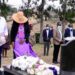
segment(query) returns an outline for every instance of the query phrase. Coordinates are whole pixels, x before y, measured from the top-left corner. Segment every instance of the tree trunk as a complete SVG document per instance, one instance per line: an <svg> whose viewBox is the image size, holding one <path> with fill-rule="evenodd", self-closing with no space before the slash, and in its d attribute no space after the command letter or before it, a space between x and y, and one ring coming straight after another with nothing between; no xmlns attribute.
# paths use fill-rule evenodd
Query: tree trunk
<svg viewBox="0 0 75 75"><path fill-rule="evenodd" d="M41 16L40 27L40 41L39 39L40 43L43 43L42 31L43 31L43 13L42 11Z"/></svg>
<svg viewBox="0 0 75 75"><path fill-rule="evenodd" d="M41 16L40 27L40 40L39 38L40 43L43 43L42 30L43 32L43 16L44 10L43 12L44 4L44 0L42 0L42 6L41 4L42 7L41 12Z"/></svg>
<svg viewBox="0 0 75 75"><path fill-rule="evenodd" d="M62 24L62 39L64 42L64 38L65 28L66 23L65 19L63 19Z"/></svg>
<svg viewBox="0 0 75 75"><path fill-rule="evenodd" d="M58 13L59 15L60 16L62 17L60 19L62 23L62 39L64 42L64 35L66 22L64 13L65 15L66 11L66 0L62 1L64 0L61 0L61 3L63 4L62 7L63 12L62 10L62 15Z"/></svg>
<svg viewBox="0 0 75 75"><path fill-rule="evenodd" d="M0 8L1 6L1 0L0 1Z"/></svg>

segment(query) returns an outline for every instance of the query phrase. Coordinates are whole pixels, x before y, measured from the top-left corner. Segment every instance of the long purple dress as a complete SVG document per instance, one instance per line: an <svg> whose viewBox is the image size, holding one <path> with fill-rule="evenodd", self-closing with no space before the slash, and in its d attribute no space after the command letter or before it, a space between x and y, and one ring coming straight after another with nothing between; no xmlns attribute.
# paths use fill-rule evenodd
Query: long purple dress
<svg viewBox="0 0 75 75"><path fill-rule="evenodd" d="M15 41L14 52L16 56L17 57L25 55L30 56L36 57L37 56L35 52L33 51L30 43L23 42L25 43L21 44L20 45L20 40L24 40L25 34L24 33L24 29L23 25L20 24L19 26L17 35Z"/></svg>

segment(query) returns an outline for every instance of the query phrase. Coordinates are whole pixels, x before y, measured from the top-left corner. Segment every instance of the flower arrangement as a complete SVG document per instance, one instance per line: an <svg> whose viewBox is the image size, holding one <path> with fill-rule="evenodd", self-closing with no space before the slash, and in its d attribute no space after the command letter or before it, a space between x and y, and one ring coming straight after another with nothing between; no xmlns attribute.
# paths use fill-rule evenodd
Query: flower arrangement
<svg viewBox="0 0 75 75"><path fill-rule="evenodd" d="M58 75L59 73L59 67L55 65L52 65L48 64L41 59L37 57L27 56L23 56L19 57L15 59L12 61L12 65L14 68L18 68L24 71L26 70L28 74L33 75Z"/></svg>

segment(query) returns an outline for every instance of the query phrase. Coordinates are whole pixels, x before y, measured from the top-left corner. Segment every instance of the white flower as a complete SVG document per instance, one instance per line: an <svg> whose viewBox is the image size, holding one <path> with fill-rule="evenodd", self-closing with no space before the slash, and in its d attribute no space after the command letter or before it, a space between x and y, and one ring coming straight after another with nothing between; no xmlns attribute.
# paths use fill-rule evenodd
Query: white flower
<svg viewBox="0 0 75 75"><path fill-rule="evenodd" d="M40 64L45 64L45 63L41 58L39 61Z"/></svg>
<svg viewBox="0 0 75 75"><path fill-rule="evenodd" d="M28 64L29 63L28 67L29 65L29 68L33 67L33 65L35 65L38 61L39 59L36 57L37 58L33 57L28 57L27 60Z"/></svg>
<svg viewBox="0 0 75 75"><path fill-rule="evenodd" d="M12 65L13 67L17 67L21 69L22 70L28 70L26 71L30 74L43 75L53 75L53 71L48 68L51 67L52 67L56 69L58 74L59 74L59 72L60 68L58 66L54 65L52 65L48 64L41 59L37 58L39 57L26 56L22 56L20 57L19 57L15 59L12 61Z"/></svg>
<svg viewBox="0 0 75 75"><path fill-rule="evenodd" d="M45 65L40 65L36 68L35 69L35 73L38 74L36 73L41 72L46 69Z"/></svg>
<svg viewBox="0 0 75 75"><path fill-rule="evenodd" d="M36 74L35 73L34 69L27 69L27 73L32 75Z"/></svg>
<svg viewBox="0 0 75 75"><path fill-rule="evenodd" d="M36 75L42 75L42 72L38 71L40 72L36 73Z"/></svg>
<svg viewBox="0 0 75 75"><path fill-rule="evenodd" d="M47 69L43 71L42 74L43 75L53 75L53 71L52 71L48 69Z"/></svg>
<svg viewBox="0 0 75 75"><path fill-rule="evenodd" d="M37 75L53 75L53 71L48 69L44 69L46 70L39 71L35 74Z"/></svg>
<svg viewBox="0 0 75 75"><path fill-rule="evenodd" d="M12 63L13 68L14 67L18 67L18 60L13 60Z"/></svg>

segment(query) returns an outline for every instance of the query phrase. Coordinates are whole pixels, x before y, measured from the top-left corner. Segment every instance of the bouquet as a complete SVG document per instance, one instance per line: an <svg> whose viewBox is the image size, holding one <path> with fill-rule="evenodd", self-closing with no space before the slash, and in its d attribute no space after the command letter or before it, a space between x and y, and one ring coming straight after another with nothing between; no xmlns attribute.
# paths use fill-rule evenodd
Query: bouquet
<svg viewBox="0 0 75 75"><path fill-rule="evenodd" d="M28 74L33 75L55 75L59 74L59 70L60 70L58 66L54 65L52 65L48 64L41 59L37 57L27 56L23 56L19 57L13 60L12 63L12 65L15 69L16 67L24 71L26 70Z"/></svg>

